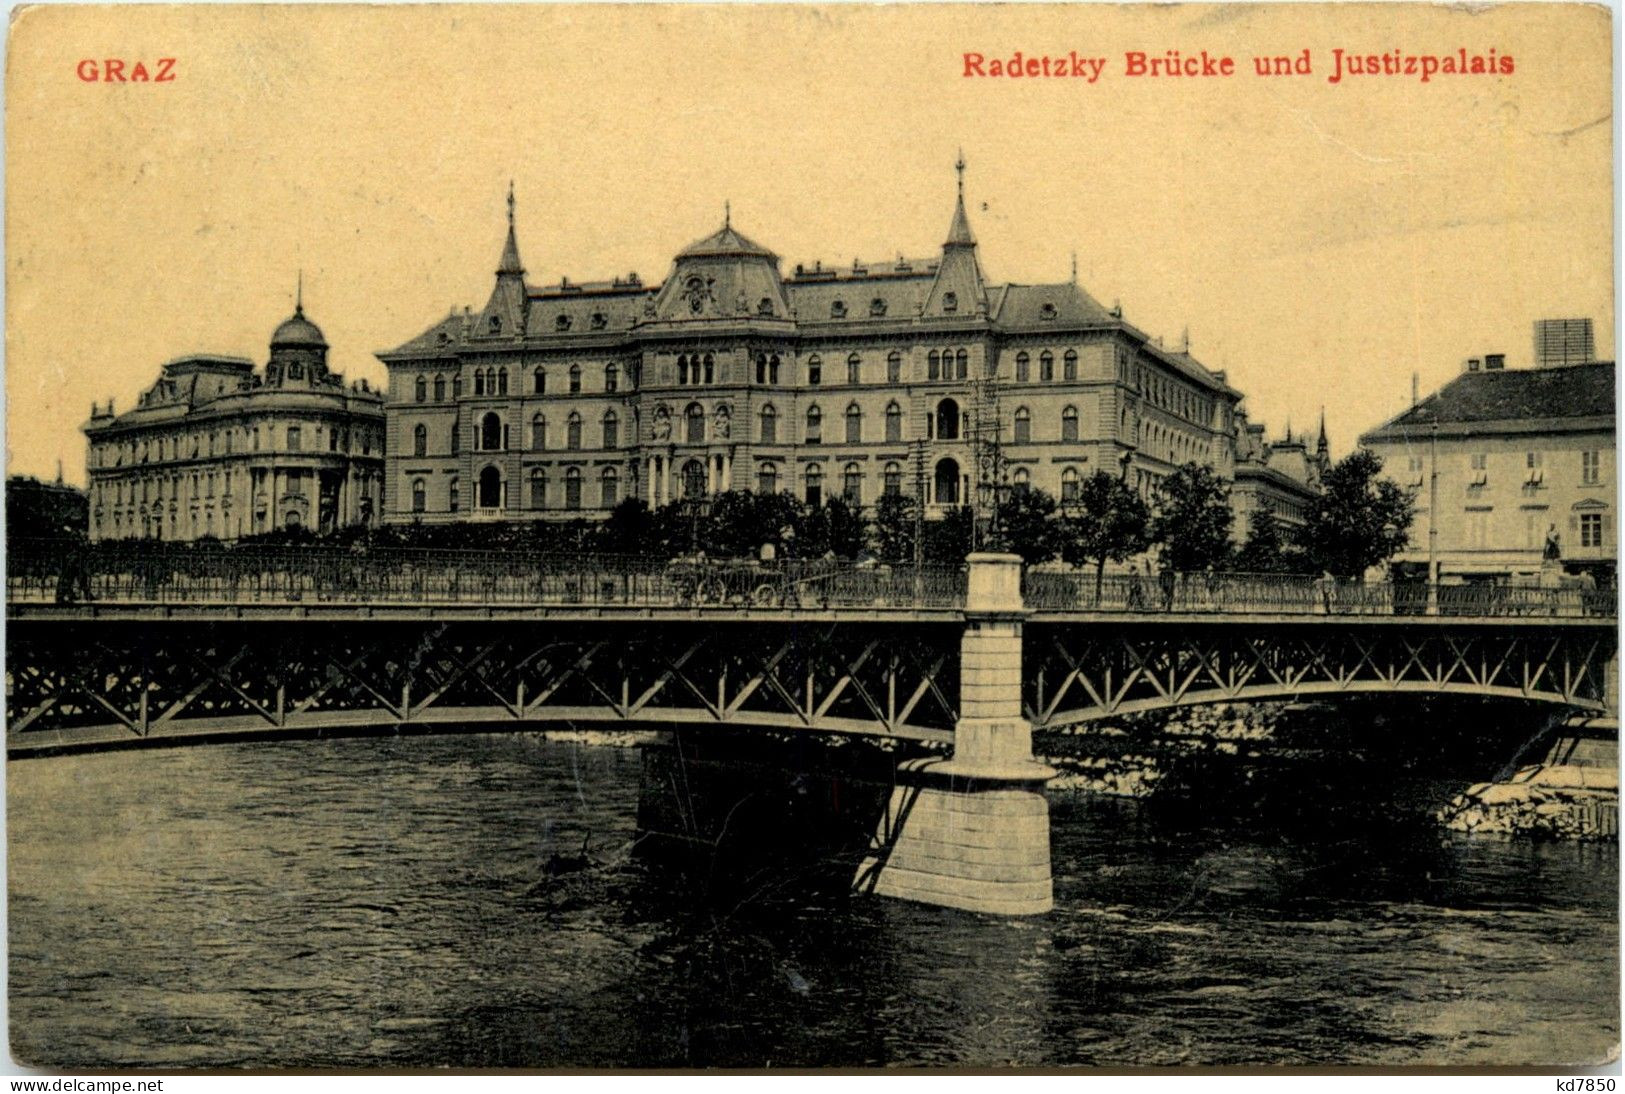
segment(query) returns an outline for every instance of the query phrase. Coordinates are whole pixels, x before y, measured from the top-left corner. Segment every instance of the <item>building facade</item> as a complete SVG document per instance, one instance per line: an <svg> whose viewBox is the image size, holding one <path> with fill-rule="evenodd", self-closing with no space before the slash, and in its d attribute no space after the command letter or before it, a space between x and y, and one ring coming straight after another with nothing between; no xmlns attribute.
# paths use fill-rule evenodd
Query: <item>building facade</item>
<svg viewBox="0 0 1625 1094"><path fill-rule="evenodd" d="M626 496L661 503L725 490L790 491L812 503L839 494L865 507L887 492L923 497L931 511L966 503L977 486L976 439L997 437L1008 485L1040 487L1066 502L1095 468L1126 476L1144 492L1184 461L1211 463L1228 479L1233 471L1235 390L1186 352L1166 350L1071 282L1035 285L989 284L965 213L961 163L960 191L946 241L932 258L834 267L800 264L786 277L775 254L739 233L726 216L721 230L681 250L661 284L645 284L636 274L601 282L528 286L519 254L510 192L507 235L492 294L482 310L455 312L396 349L378 354L389 370L387 520L436 521L602 516Z"/></svg>
<svg viewBox="0 0 1625 1094"><path fill-rule="evenodd" d="M1506 369L1501 354L1468 361L1461 375L1435 393L1359 440L1384 459L1384 474L1411 491L1418 501L1409 548L1396 559L1401 569L1424 574L1431 560L1442 580L1514 581L1532 579L1541 572L1545 556L1552 553L1568 573L1590 572L1601 581L1614 577L1617 552L1615 421L1615 365L1611 362L1539 365L1524 369ZM1542 359L1540 341L1547 332L1537 325L1537 362Z"/></svg>
<svg viewBox="0 0 1625 1094"><path fill-rule="evenodd" d="M1313 450L1304 436L1294 436L1289 426L1283 439L1266 441L1264 424L1248 422L1244 409L1238 409L1235 448L1234 480L1230 497L1235 518L1231 536L1238 545L1246 540L1254 511L1270 511L1286 540L1306 524L1310 502L1320 493L1322 477L1330 463L1329 446L1323 418Z"/></svg>
<svg viewBox="0 0 1625 1094"><path fill-rule="evenodd" d="M261 373L249 359L214 355L191 355L164 364L156 382L140 395L135 409L116 415L113 404L94 405L87 425L91 539L145 538L188 541L208 537L225 540L297 526L320 532L377 521L383 511L384 417L382 396L363 380L350 385L327 368L327 344L319 328L304 316L301 305L272 335L268 364Z"/></svg>

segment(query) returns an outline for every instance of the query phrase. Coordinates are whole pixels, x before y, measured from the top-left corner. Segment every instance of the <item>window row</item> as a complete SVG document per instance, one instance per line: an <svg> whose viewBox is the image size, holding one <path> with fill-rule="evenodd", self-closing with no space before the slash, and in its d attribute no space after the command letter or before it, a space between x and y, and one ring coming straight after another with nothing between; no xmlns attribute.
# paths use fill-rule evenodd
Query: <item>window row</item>
<svg viewBox="0 0 1625 1094"><path fill-rule="evenodd" d="M445 402L448 396L455 401L464 395L464 384L461 374L457 373L448 378L443 374L417 376L414 383L414 398L417 403ZM471 374L472 394L476 396L503 396L509 393L508 369L501 367L487 367L473 370ZM602 390L606 393L618 393L621 385L621 367L614 363L604 365ZM583 392L583 368L577 364L569 367L565 374L565 390L572 395ZM538 366L531 372L530 393L536 395L547 394L549 390L547 368Z"/></svg>
<svg viewBox="0 0 1625 1094"><path fill-rule="evenodd" d="M262 450L262 435L267 449L275 451L275 442L280 437L284 442L281 451L296 452L305 451L305 426L287 426L279 433L277 427L231 428L211 432L164 436L149 440L125 442L119 445L96 446L92 451L94 467L118 467L167 460L208 458ZM372 430L313 426L315 445L310 451L350 452L357 446L362 455L371 455L374 437Z"/></svg>
<svg viewBox="0 0 1625 1094"><path fill-rule="evenodd" d="M1038 378L1040 382L1051 382L1056 379L1055 364L1055 357L1052 351L1044 350L1039 355ZM1032 381L1032 363L1030 354L1026 351L1016 353L1014 373L1016 382L1024 383ZM1060 379L1071 381L1078 379L1078 355L1075 350L1069 349L1064 354Z"/></svg>
<svg viewBox="0 0 1625 1094"><path fill-rule="evenodd" d="M583 509L585 475L579 467L567 468L561 480L562 493L556 494L550 489L549 471L544 468L532 469L527 478L528 509L537 510L559 507L568 510ZM483 510L507 509L506 489L500 469L489 466L481 470L476 480L476 506ZM621 499L620 472L614 467L604 467L597 477L597 504L600 509L613 509ZM409 486L412 513L428 512L428 479L414 478ZM459 479L451 478L447 485L447 512L459 512L461 507L461 491Z"/></svg>

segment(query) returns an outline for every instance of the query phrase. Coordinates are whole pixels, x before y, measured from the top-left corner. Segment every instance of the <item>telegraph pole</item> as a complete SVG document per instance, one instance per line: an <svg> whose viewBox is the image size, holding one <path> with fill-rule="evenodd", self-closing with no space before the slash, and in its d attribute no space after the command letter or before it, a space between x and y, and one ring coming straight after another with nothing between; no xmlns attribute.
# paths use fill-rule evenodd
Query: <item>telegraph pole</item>
<svg viewBox="0 0 1625 1094"><path fill-rule="evenodd" d="M1438 583L1439 579L1437 553L1438 487L1437 452L1438 424L1436 420L1430 427L1430 470L1429 505L1427 614L1435 616L1438 612Z"/></svg>

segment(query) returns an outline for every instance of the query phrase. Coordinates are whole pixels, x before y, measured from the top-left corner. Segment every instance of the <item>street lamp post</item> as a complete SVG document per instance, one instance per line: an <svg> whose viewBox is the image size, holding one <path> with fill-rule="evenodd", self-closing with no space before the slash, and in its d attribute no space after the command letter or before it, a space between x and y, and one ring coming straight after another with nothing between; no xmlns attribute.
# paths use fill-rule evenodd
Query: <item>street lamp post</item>
<svg viewBox="0 0 1625 1094"><path fill-rule="evenodd" d="M1439 579L1437 553L1438 476L1437 463L1438 424L1433 422L1430 429L1430 477L1428 555L1428 584L1426 613L1430 615L1438 615L1438 585Z"/></svg>

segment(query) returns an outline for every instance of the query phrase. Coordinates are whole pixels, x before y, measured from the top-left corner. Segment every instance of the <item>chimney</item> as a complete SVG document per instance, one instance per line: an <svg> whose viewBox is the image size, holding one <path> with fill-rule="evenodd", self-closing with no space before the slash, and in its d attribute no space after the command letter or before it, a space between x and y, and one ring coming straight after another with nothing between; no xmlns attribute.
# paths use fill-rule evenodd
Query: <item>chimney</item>
<svg viewBox="0 0 1625 1094"><path fill-rule="evenodd" d="M1479 358L1469 358L1465 363L1465 372L1476 372L1480 371L1481 362Z"/></svg>
<svg viewBox="0 0 1625 1094"><path fill-rule="evenodd" d="M1535 367L1539 368L1583 364L1596 359L1591 318L1578 319L1542 319L1534 324Z"/></svg>
<svg viewBox="0 0 1625 1094"><path fill-rule="evenodd" d="M1501 353L1487 354L1484 358L1484 367L1485 371L1490 371L1503 370L1505 367L1505 354Z"/></svg>

